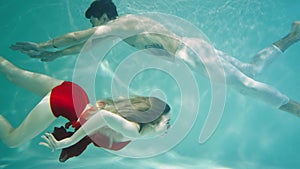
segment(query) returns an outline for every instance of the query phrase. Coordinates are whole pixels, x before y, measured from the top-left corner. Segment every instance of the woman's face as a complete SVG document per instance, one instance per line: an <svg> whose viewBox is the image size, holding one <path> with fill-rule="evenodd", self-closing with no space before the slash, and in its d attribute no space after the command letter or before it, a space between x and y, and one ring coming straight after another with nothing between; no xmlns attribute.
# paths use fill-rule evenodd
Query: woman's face
<svg viewBox="0 0 300 169"><path fill-rule="evenodd" d="M167 131L170 127L170 113L166 113L168 114L163 115L156 121L145 125L142 130L142 133L144 136L145 137L151 138L163 135L167 133Z"/></svg>
<svg viewBox="0 0 300 169"><path fill-rule="evenodd" d="M170 127L170 113L166 113L168 114L163 115L161 118L160 124L158 125L162 126L165 131L167 131Z"/></svg>

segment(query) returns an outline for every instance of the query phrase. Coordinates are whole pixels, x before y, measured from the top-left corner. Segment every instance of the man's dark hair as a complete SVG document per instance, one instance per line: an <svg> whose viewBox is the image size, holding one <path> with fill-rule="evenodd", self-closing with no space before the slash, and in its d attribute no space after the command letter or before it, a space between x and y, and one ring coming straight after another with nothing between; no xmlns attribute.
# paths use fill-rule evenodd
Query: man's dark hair
<svg viewBox="0 0 300 169"><path fill-rule="evenodd" d="M104 13L107 14L108 18L111 19L115 19L118 15L115 4L111 1L113 0L95 0L90 6L85 13L85 17L89 19L92 17L92 16L97 18L100 19Z"/></svg>

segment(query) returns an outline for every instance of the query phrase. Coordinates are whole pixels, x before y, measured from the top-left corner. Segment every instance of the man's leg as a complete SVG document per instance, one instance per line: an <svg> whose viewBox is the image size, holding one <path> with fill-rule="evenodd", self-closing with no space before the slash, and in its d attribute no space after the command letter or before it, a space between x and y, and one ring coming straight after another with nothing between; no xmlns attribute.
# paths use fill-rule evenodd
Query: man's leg
<svg viewBox="0 0 300 169"><path fill-rule="evenodd" d="M300 117L300 104L290 99L279 91L273 87L264 83L256 81L253 79L247 76L241 72L236 68L228 62L224 61L224 69L226 76L227 84L234 89L245 95L250 96L256 99L258 99L274 107L287 112L291 113Z"/></svg>
<svg viewBox="0 0 300 169"><path fill-rule="evenodd" d="M251 77L253 77L258 74L262 72L265 68L268 65L275 59L283 52L292 45L300 40L300 22L298 21L297 21L293 23L290 33L283 38L274 43L270 46L260 51L255 55L251 59L250 63L246 63L242 62L235 58L220 51L217 51L218 54L227 61L236 67L242 72L247 75Z"/></svg>
<svg viewBox="0 0 300 169"><path fill-rule="evenodd" d="M287 50L289 47L295 43L300 41L300 21L297 21L293 23L290 33L283 38L272 44L275 46L283 52ZM289 102L280 106L279 109L285 111L292 113L298 116L300 116L300 105L299 103L295 101L290 99ZM260 59L259 57L258 59Z"/></svg>
<svg viewBox="0 0 300 169"><path fill-rule="evenodd" d="M185 41L186 46L182 46L177 53L177 57L181 59L195 72L203 76L207 76L206 69L207 66L216 70L219 70L219 67L222 67L225 73L226 78L226 82L229 86L243 94L253 97L267 103L273 107L277 108L281 110L286 111L299 116L300 107L299 103L293 101L273 87L264 83L256 81L244 73L234 64L223 57L219 57L218 52L210 45L198 39L186 38ZM279 47L274 47L272 48L280 52ZM189 52L188 47L193 49L193 52ZM294 23L292 30L296 29ZM197 54L195 56L194 52ZM224 81L219 81L222 83ZM213 79L217 80L218 83L218 79Z"/></svg>

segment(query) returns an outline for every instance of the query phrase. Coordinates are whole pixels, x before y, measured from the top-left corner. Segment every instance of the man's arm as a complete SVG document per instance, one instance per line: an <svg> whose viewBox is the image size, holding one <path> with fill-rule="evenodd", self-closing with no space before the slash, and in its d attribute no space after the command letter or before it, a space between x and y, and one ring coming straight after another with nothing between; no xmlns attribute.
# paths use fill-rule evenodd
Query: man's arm
<svg viewBox="0 0 300 169"><path fill-rule="evenodd" d="M41 52L40 53L36 55L28 53L27 53L30 57L35 58L37 58L43 61L47 62L55 60L55 59L63 56L74 55L80 53L81 50L84 45L84 43L82 43L60 50L58 50L53 52L49 51L45 51Z"/></svg>
<svg viewBox="0 0 300 169"><path fill-rule="evenodd" d="M11 45L11 49L20 51L21 52L27 54L31 56L38 56L42 52L48 51L48 55L49 55L51 51L53 55L54 54L53 50L57 50L59 48L65 48L63 49L69 48L65 51L61 50L63 52L61 53L59 52L55 55L63 55L70 54L71 48L76 49L77 49L77 45L85 43L95 32L97 29L98 35L94 38L99 38L106 37L114 35L115 36L120 36L118 27L118 23L114 24L111 24L95 27L88 29L85 30L68 33L64 35L49 40L45 42L38 43L32 42L18 42L15 44ZM72 54L76 50L72 50Z"/></svg>
<svg viewBox="0 0 300 169"><path fill-rule="evenodd" d="M130 17L127 20L126 16L124 19L116 20L109 22L105 25L103 25L96 27L91 28L84 30L73 32L68 33L64 35L49 40L45 42L37 43L35 47L41 50L46 50L58 48L67 48L65 47L73 46L86 41L96 32L96 34L95 38L104 38L110 36L114 36L122 38L122 37L127 35L129 32L127 31L136 31L136 29L132 27L135 23L136 25L135 20L137 20Z"/></svg>
<svg viewBox="0 0 300 169"><path fill-rule="evenodd" d="M91 36L92 36L96 29L95 27L92 28L80 31L68 33L64 35L58 37L45 42L40 43L39 42L38 47L42 49L61 48L72 46L83 43L84 42Z"/></svg>
<svg viewBox="0 0 300 169"><path fill-rule="evenodd" d="M61 52L56 53L56 57L58 55L66 55L75 54L75 53L80 51L81 48L77 48L83 45L89 37L95 32L96 28L91 28L86 30L74 32L69 33L45 42L38 43L32 42L18 42L15 44L11 45L10 49L17 50L32 57L36 56L37 57L42 54L44 54L42 52L49 54L47 55L54 54L53 50L59 51ZM59 48L63 48L67 50L57 50Z"/></svg>
<svg viewBox="0 0 300 169"><path fill-rule="evenodd" d="M155 21L145 17L131 15L127 15L111 21L106 24L101 26L95 27L85 30L74 32L69 33L42 43L26 42L20 42L10 47L14 50L18 50L22 52L27 54L31 53L37 56L41 52L52 50L56 50L58 48L66 48L86 42L93 34L93 39L100 39L108 37L114 37L119 38L124 40L131 45L136 47L139 49L144 49L152 45L159 45L169 52L174 53L177 48L178 44L178 37L174 34L168 30L162 25ZM139 37L136 35L143 35L149 35L147 36L141 36L138 41L127 41L133 37Z"/></svg>

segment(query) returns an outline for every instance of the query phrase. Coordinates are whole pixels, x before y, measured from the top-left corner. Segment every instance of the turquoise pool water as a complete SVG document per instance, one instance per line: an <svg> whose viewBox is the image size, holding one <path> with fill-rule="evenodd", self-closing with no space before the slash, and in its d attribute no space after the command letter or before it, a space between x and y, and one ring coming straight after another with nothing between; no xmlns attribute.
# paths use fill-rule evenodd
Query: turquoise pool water
<svg viewBox="0 0 300 169"><path fill-rule="evenodd" d="M190 168L221 169L225 168L242 169L258 169L262 168L271 169L292 169L300 167L298 154L300 150L299 141L300 119L287 113L277 110L255 100L241 95L228 88L226 98L226 103L223 116L214 134L204 144L199 144L198 138L208 112L210 101L209 83L204 79L198 78L201 102L198 115L192 129L182 141L170 150L155 157L138 159L121 157L91 146L79 157L71 159L65 163L58 163L59 151L53 152L37 144L42 140L39 136L20 148L11 149L0 143L0 168L31 168L108 168L181 169ZM278 0L230 1L216 0L212 1L196 0L176 0L171 2L166 0L144 1L115 0L120 15L128 13L159 12L175 15L192 23L204 32L214 46L242 60L246 61L259 50L286 35L290 29L291 23L295 20L299 20L300 12L300 2L296 0L290 0L282 1ZM73 70L77 57L65 57L50 63L43 63L9 49L10 44L20 41L44 41L71 31L81 30L90 27L89 21L84 18L84 13L91 0L46 0L42 1L36 0L21 1L13 0L0 0L0 15L2 23L0 27L0 46L1 54L20 67L34 71L44 73L61 79L72 80ZM291 47L269 67L258 79L272 85L295 100L300 101L300 84L298 63L299 59L300 43ZM40 99L36 96L10 83L1 76L0 81L1 102L0 113L16 126L25 118L27 114ZM160 72L154 71L150 71L140 75L132 85L137 93L150 93L153 87L162 90L172 106L175 118L179 110L177 99L180 91L173 79ZM96 91L99 97L111 94L106 90L109 83L98 80L97 84L102 87ZM114 52L118 55L125 55L129 47L120 45L121 52ZM60 120L46 130L50 132L53 126L61 124L64 120ZM98 72L106 79L110 79L106 73ZM176 122L189 123L176 118ZM155 79L160 79L157 83Z"/></svg>

